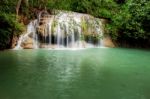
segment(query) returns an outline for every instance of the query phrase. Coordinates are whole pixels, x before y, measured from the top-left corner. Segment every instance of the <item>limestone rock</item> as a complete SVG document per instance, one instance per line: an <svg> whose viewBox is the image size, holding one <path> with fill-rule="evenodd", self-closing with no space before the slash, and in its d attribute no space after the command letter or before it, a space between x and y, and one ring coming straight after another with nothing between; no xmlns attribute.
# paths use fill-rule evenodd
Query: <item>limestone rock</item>
<svg viewBox="0 0 150 99"><path fill-rule="evenodd" d="M33 49L34 48L33 45L33 39L29 37L22 43L22 45L21 46L25 49Z"/></svg>
<svg viewBox="0 0 150 99"><path fill-rule="evenodd" d="M33 49L33 47L34 49L33 44L27 44L22 47L25 49Z"/></svg>
<svg viewBox="0 0 150 99"><path fill-rule="evenodd" d="M12 40L12 43L11 48L15 48L17 44L18 38L17 36L14 36Z"/></svg>
<svg viewBox="0 0 150 99"><path fill-rule="evenodd" d="M111 48L115 47L115 45L110 37L105 37L103 40L104 46L107 47L113 47Z"/></svg>

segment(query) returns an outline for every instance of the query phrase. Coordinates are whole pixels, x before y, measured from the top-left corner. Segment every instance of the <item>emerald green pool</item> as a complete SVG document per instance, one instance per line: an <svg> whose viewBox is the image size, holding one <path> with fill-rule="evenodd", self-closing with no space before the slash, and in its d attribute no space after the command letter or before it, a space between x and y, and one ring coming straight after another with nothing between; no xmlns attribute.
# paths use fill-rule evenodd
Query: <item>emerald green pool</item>
<svg viewBox="0 0 150 99"><path fill-rule="evenodd" d="M131 49L115 48L93 48L95 49L75 50L77 51L67 50L46 50L42 49L38 50L16 50L18 51L12 50L4 51L0 52L0 99L150 99L150 51L142 50Z"/></svg>

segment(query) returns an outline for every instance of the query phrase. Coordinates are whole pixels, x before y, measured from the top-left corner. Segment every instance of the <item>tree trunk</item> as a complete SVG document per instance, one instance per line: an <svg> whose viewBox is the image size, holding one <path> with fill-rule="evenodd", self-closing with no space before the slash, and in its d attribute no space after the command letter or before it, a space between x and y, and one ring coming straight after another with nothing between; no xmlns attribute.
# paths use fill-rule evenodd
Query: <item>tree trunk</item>
<svg viewBox="0 0 150 99"><path fill-rule="evenodd" d="M22 0L19 0L16 7L16 15L18 19L19 10L21 5Z"/></svg>
<svg viewBox="0 0 150 99"><path fill-rule="evenodd" d="M28 8L29 5L28 0L18 0L18 2L16 8L16 15L18 18L19 12L19 10L22 3L25 4Z"/></svg>

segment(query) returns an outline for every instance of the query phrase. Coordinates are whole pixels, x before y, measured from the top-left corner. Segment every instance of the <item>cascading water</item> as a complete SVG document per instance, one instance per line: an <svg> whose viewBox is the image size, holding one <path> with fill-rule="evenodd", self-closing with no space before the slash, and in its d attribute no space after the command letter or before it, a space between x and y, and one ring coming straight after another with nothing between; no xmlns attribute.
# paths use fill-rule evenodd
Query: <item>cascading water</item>
<svg viewBox="0 0 150 99"><path fill-rule="evenodd" d="M35 21L30 22L28 26L27 25L27 29L26 33L25 33L22 35L20 37L18 41L18 43L16 47L13 49L22 49L22 44L29 38L30 34L34 35L32 36L33 40L32 38L33 46L34 49L38 48L38 38L36 32L36 28L34 27L37 27L37 20L33 20Z"/></svg>
<svg viewBox="0 0 150 99"><path fill-rule="evenodd" d="M53 48L51 49L58 48L80 48L97 47L101 47L103 44L102 38L103 34L102 23L100 19L98 19L86 14L83 14L72 12L59 11L56 15L51 15L47 12L45 11L43 11L39 13L37 20L31 21L27 27L27 31L25 34L21 35L18 41L18 43L15 49L30 48L36 49L37 48Z"/></svg>

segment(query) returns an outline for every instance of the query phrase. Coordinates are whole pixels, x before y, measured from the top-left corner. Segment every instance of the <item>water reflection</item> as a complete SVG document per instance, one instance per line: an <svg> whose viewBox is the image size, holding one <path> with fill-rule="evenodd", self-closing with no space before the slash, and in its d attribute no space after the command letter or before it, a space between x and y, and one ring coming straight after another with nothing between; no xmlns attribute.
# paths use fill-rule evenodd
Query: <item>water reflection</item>
<svg viewBox="0 0 150 99"><path fill-rule="evenodd" d="M32 55L30 52L31 51L25 51L26 54L24 55L20 55L20 53L16 54L17 64L17 73L16 71L17 77L17 83L16 83L18 88L16 89L22 88L22 89L24 92L25 93L19 92L22 96L31 95L34 97L39 96L38 94L39 92L45 95L46 96L52 95L52 98L58 98L65 99L70 97L69 92L71 93L72 87L73 82L77 79L79 74L80 68L81 58L79 58L74 54L71 52L67 54L67 52L61 53L63 52L55 51L47 51L49 50L42 51L38 50L36 51L32 51ZM30 54L30 58L28 57Z"/></svg>
<svg viewBox="0 0 150 99"><path fill-rule="evenodd" d="M30 50L12 51L8 51L0 54L0 98L3 99L101 99L99 98L106 99L121 99L125 97L127 99L141 99L138 97L149 97L148 91L150 90L149 87L150 80L149 79L149 72L150 68L149 66L150 62L149 59L150 53L148 52L138 51L134 52L133 50L109 49L91 49L87 50L69 51L62 50L64 51L50 50Z"/></svg>

